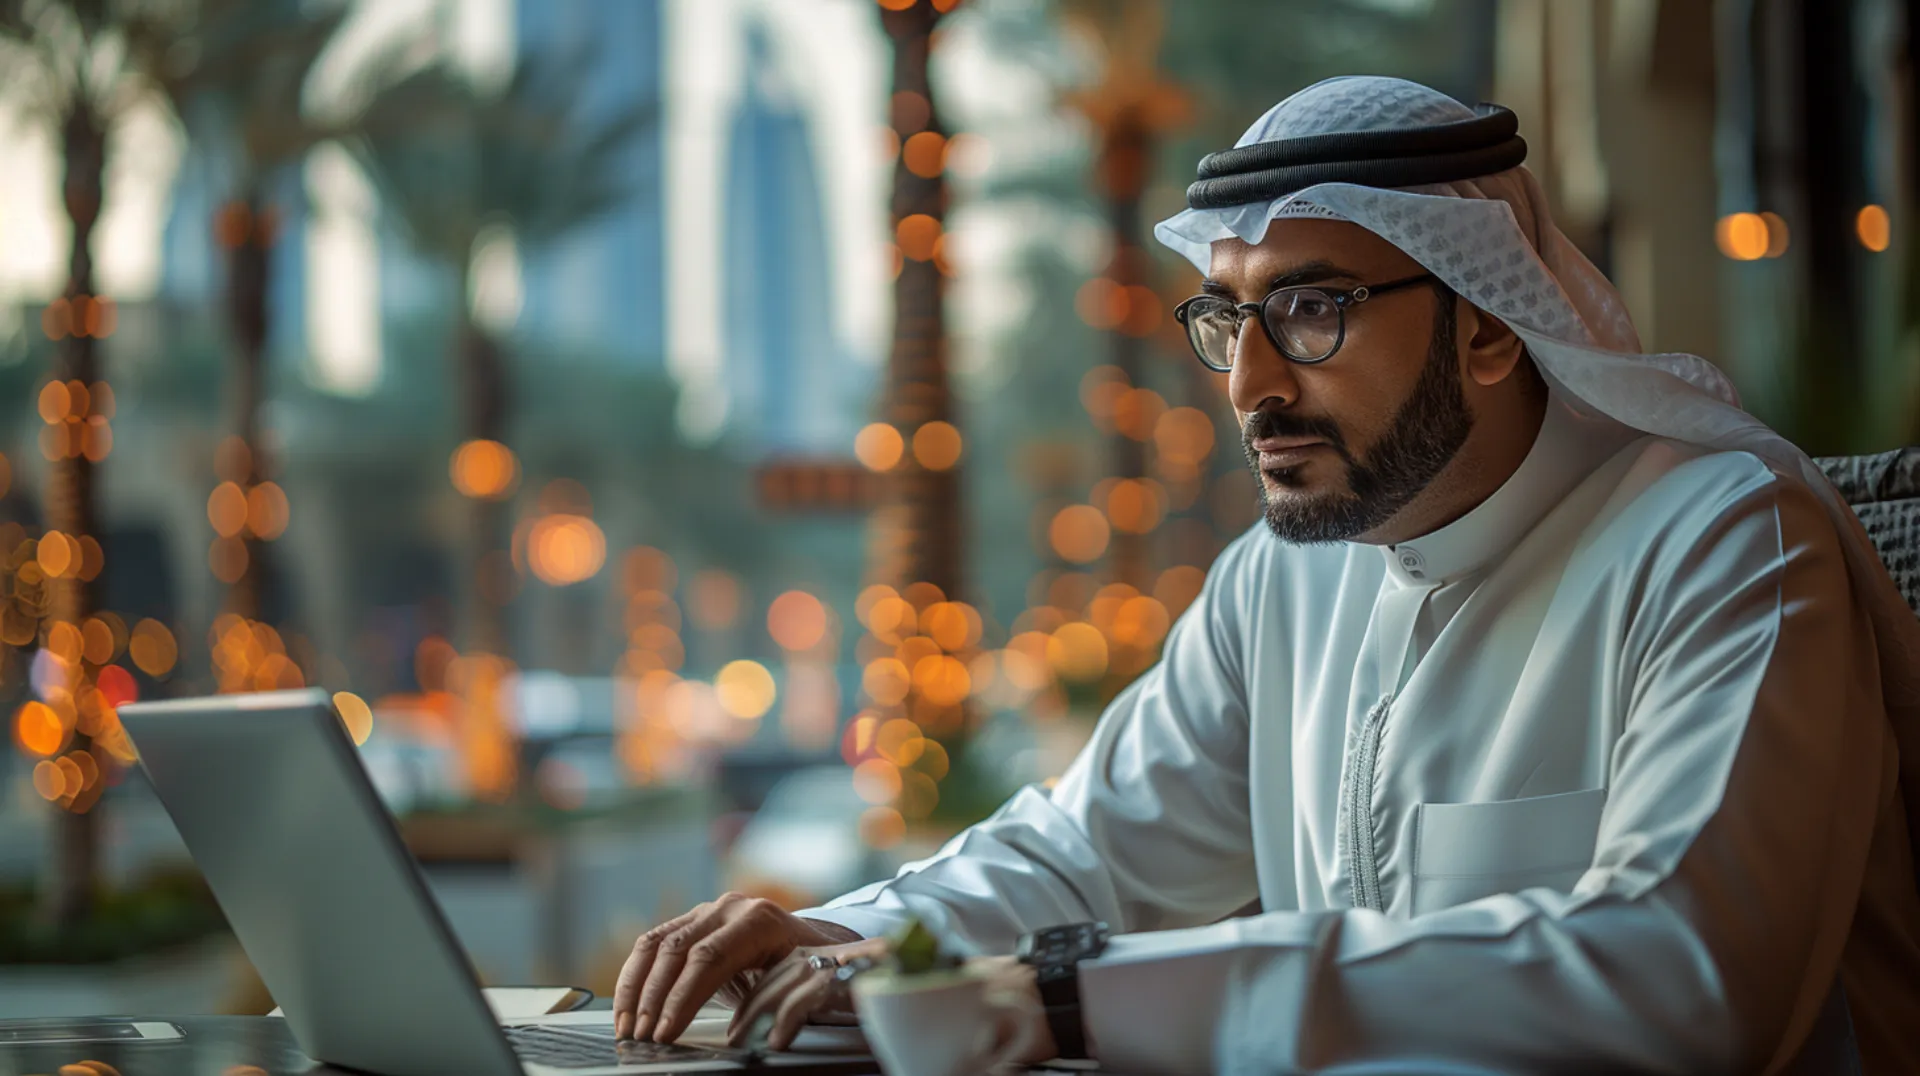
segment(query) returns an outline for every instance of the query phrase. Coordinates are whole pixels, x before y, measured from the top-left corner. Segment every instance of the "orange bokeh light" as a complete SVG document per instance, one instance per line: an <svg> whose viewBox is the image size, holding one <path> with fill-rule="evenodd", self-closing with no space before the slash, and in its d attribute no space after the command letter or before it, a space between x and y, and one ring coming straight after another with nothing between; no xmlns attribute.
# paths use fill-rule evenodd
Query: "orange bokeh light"
<svg viewBox="0 0 1920 1076"><path fill-rule="evenodd" d="M79 627L68 621L57 621L48 626L46 649L68 666L77 665L84 655L84 640Z"/></svg>
<svg viewBox="0 0 1920 1076"><path fill-rule="evenodd" d="M768 669L757 662L749 660L735 660L722 667L715 676L714 685L717 699L722 709L734 718L749 721L758 720L770 710L777 696L776 682Z"/></svg>
<svg viewBox="0 0 1920 1076"><path fill-rule="evenodd" d="M908 138L903 147L903 162L908 171L917 176L931 178L938 176L944 169L948 141L943 135L932 131L923 131Z"/></svg>
<svg viewBox="0 0 1920 1076"><path fill-rule="evenodd" d="M946 600L945 594L938 585L928 581L918 581L909 584L901 590L901 597L908 602L917 610L923 610L932 605Z"/></svg>
<svg viewBox="0 0 1920 1076"><path fill-rule="evenodd" d="M478 499L498 500L509 495L517 485L520 464L512 450L500 442L484 439L466 441L456 449L450 460L450 477L453 485L462 495Z"/></svg>
<svg viewBox="0 0 1920 1076"><path fill-rule="evenodd" d="M47 705L36 700L25 703L16 713L15 724L16 739L23 748L32 753L43 756L50 756L58 752L65 744L69 730L61 720L59 714Z"/></svg>
<svg viewBox="0 0 1920 1076"><path fill-rule="evenodd" d="M290 510L287 497L283 489L276 483L268 481L255 486L248 492L246 526L255 535L265 540L274 540L283 534L289 522Z"/></svg>
<svg viewBox="0 0 1920 1076"><path fill-rule="evenodd" d="M855 438L854 451L862 465L873 471L884 472L898 465L904 456L905 442L900 432L890 424L875 422L864 427Z"/></svg>
<svg viewBox="0 0 1920 1076"><path fill-rule="evenodd" d="M951 656L935 654L919 659L913 667L913 685L928 702L941 706L955 705L965 700L972 691L971 676L965 664Z"/></svg>
<svg viewBox="0 0 1920 1076"><path fill-rule="evenodd" d="M1116 643L1141 649L1149 649L1159 644L1170 628L1171 618L1166 607L1155 598L1142 596L1128 599L1121 604L1115 615L1112 633Z"/></svg>
<svg viewBox="0 0 1920 1076"><path fill-rule="evenodd" d="M46 424L56 424L64 422L71 410L72 402L69 390L65 382L59 381L51 381L42 388L38 398L38 412Z"/></svg>
<svg viewBox="0 0 1920 1076"><path fill-rule="evenodd" d="M862 625L871 626L870 615L878 602L891 598L897 599L900 595L894 588L885 584L873 584L862 590L855 602L855 617Z"/></svg>
<svg viewBox="0 0 1920 1076"><path fill-rule="evenodd" d="M968 616L969 610L960 603L940 602L929 606L921 616L919 629L943 650L953 652L965 649L978 640L979 630L974 618Z"/></svg>
<svg viewBox="0 0 1920 1076"><path fill-rule="evenodd" d="M1096 277L1087 281L1076 293L1075 308L1082 320L1095 329L1106 330L1117 328L1127 320L1129 311L1129 295L1127 289L1110 278Z"/></svg>
<svg viewBox="0 0 1920 1076"><path fill-rule="evenodd" d="M788 652L810 651L824 640L828 626L827 610L817 597L805 591L791 590L780 595L771 603L768 612L768 630L775 642Z"/></svg>
<svg viewBox="0 0 1920 1076"><path fill-rule="evenodd" d="M915 458L925 469L936 471L943 471L951 468L959 461L963 450L961 433L952 424L942 421L925 423L916 431L913 440L913 450Z"/></svg>
<svg viewBox="0 0 1920 1076"><path fill-rule="evenodd" d="M82 552L76 542L60 531L49 531L41 538L36 551L36 558L40 567L48 577L57 579L78 575Z"/></svg>
<svg viewBox="0 0 1920 1076"><path fill-rule="evenodd" d="M1722 217L1717 223L1715 236L1717 244L1724 255L1734 260L1745 261L1757 260L1766 256L1770 246L1768 222L1758 213L1740 212Z"/></svg>
<svg viewBox="0 0 1920 1076"><path fill-rule="evenodd" d="M896 228L896 240L904 257L915 261L926 262L934 256L936 242L942 235L942 224L938 219L926 214L913 214L901 219Z"/></svg>
<svg viewBox="0 0 1920 1076"><path fill-rule="evenodd" d="M1096 679L1106 672L1109 656L1105 637L1090 624L1076 622L1063 625L1051 635L1047 647L1048 660L1059 675L1068 680L1085 681Z"/></svg>
<svg viewBox="0 0 1920 1076"><path fill-rule="evenodd" d="M95 414L79 425L80 454L91 462L98 463L104 460L110 455L113 445L113 436L110 424L102 417Z"/></svg>
<svg viewBox="0 0 1920 1076"><path fill-rule="evenodd" d="M1115 483L1109 492L1106 501L1107 515L1114 529L1125 533L1146 534L1158 526L1164 514L1163 498L1156 485L1148 480L1124 479Z"/></svg>
<svg viewBox="0 0 1920 1076"><path fill-rule="evenodd" d="M219 581L230 585L239 581L245 574L250 562L250 557L244 541L236 537L216 537L209 547L209 569Z"/></svg>
<svg viewBox="0 0 1920 1076"><path fill-rule="evenodd" d="M863 671L862 686L869 696L880 705L895 705L905 700L910 689L911 681L907 666L897 658L887 657L870 662Z"/></svg>
<svg viewBox="0 0 1920 1076"><path fill-rule="evenodd" d="M924 752L927 741L920 727L909 719L897 718L885 722L874 736L873 749L885 760L901 767L912 765Z"/></svg>
<svg viewBox="0 0 1920 1076"><path fill-rule="evenodd" d="M1077 563L1088 563L1098 559L1105 551L1110 539L1110 531L1106 517L1097 509L1090 505L1071 505L1057 512L1049 527L1050 541L1054 551L1064 559Z"/></svg>
<svg viewBox="0 0 1920 1076"><path fill-rule="evenodd" d="M1213 421L1205 412L1193 407L1177 407L1167 411L1155 422L1153 439L1162 459L1189 466L1201 464L1212 453L1215 443L1215 430Z"/></svg>
<svg viewBox="0 0 1920 1076"><path fill-rule="evenodd" d="M129 652L136 666L151 677L160 678L171 672L177 660L178 653L177 644L170 630L154 619L143 619L136 624L131 634Z"/></svg>
<svg viewBox="0 0 1920 1076"><path fill-rule="evenodd" d="M1134 388L1118 396L1115 402L1113 417L1115 427L1124 435L1134 440L1144 442L1153 438L1157 424L1167 408L1164 398L1152 390L1143 388Z"/></svg>
<svg viewBox="0 0 1920 1076"><path fill-rule="evenodd" d="M659 549L648 546L638 546L628 550L623 559L622 570L624 590L630 595L645 592L659 592L663 598L677 586L678 570L671 557Z"/></svg>
<svg viewBox="0 0 1920 1076"><path fill-rule="evenodd" d="M605 538L599 526L587 517L565 513L553 513L536 519L528 538L529 564L534 574L549 586L564 586L579 583L595 575L604 564L606 551Z"/></svg>
<svg viewBox="0 0 1920 1076"><path fill-rule="evenodd" d="M56 801L65 794L66 777L60 767L50 760L43 760L36 764L32 772L32 780L35 791L48 801Z"/></svg>
<svg viewBox="0 0 1920 1076"><path fill-rule="evenodd" d="M903 637L917 629L917 615L911 603L901 597L883 597L873 603L868 613L866 624L874 635L890 645L897 645Z"/></svg>
<svg viewBox="0 0 1920 1076"><path fill-rule="evenodd" d="M1855 224L1857 237L1864 248L1873 252L1884 252L1891 245L1891 221L1887 210L1880 205L1871 204L1862 208L1857 214Z"/></svg>
<svg viewBox="0 0 1920 1076"><path fill-rule="evenodd" d="M900 770L897 766L883 758L867 758L854 767L853 782L858 795L868 803L877 805L889 803L898 796L901 788Z"/></svg>
<svg viewBox="0 0 1920 1076"><path fill-rule="evenodd" d="M360 696L346 691L335 692L332 698L335 708L356 745L364 744L370 736L373 724L373 715L370 707Z"/></svg>
<svg viewBox="0 0 1920 1076"><path fill-rule="evenodd" d="M222 538L234 538L239 536L245 528L248 520L248 497L237 482L223 481L210 494L207 506L208 518L216 533Z"/></svg>
<svg viewBox="0 0 1920 1076"><path fill-rule="evenodd" d="M114 633L104 620L94 617L87 620L81 627L83 657L93 665L106 665L114 659L116 650Z"/></svg>

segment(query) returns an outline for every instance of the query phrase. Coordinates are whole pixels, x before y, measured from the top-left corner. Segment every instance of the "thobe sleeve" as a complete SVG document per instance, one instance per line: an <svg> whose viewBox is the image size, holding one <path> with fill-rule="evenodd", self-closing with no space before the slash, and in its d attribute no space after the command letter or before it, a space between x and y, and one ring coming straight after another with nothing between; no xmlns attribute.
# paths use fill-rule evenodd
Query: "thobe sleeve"
<svg viewBox="0 0 1920 1076"><path fill-rule="evenodd" d="M1444 1059L1476 1071L1757 1071L1795 1051L1828 998L1859 892L1878 810L1895 792L1870 628L1852 598L1836 532L1808 489L1750 472L1699 497L1690 534L1677 526L1627 589L1640 596L1623 632L1620 677L1628 711L1613 755L1595 859L1570 894L1537 887L1400 920L1367 910L1269 914L1193 929L1118 939L1106 958L1081 967L1083 1003L1098 1057L1119 1069L1166 1072L1314 1071L1351 1064L1366 1071L1430 1071L1421 1064Z"/></svg>
<svg viewBox="0 0 1920 1076"><path fill-rule="evenodd" d="M889 931L912 915L961 948L981 953L1009 953L1022 933L1056 925L1100 919L1117 931L1150 931L1213 922L1249 904L1257 895L1248 812L1245 688L1237 662L1243 630L1237 597L1252 590L1246 538L1218 557L1198 598L1171 628L1161 661L1119 695L1100 718L1090 740L1053 789L1024 788L991 817L959 834L933 857L904 866L894 878L876 883L798 915L836 923L869 937Z"/></svg>

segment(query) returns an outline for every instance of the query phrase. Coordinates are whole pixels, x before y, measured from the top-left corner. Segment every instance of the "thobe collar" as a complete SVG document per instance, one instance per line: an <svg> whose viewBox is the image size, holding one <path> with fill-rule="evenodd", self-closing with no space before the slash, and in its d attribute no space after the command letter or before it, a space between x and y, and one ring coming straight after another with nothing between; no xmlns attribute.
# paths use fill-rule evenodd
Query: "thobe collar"
<svg viewBox="0 0 1920 1076"><path fill-rule="evenodd" d="M1575 409L1562 390L1549 379L1549 397L1535 442L1515 473L1483 502L1458 519L1427 534L1402 543L1379 546L1391 576L1402 585L1432 587L1469 574L1504 555L1583 479L1620 445L1609 433L1625 429L1603 416Z"/></svg>

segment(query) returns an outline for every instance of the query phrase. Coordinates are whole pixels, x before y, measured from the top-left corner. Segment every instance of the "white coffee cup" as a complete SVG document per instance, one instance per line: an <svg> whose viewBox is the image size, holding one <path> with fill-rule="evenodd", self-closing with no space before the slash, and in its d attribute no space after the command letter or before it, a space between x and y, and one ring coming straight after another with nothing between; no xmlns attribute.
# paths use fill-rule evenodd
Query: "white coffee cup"
<svg viewBox="0 0 1920 1076"><path fill-rule="evenodd" d="M988 976L964 967L903 976L885 968L864 972L851 981L862 1032L887 1076L978 1076L999 1064L1023 1057L1036 1046L1027 1003L1014 996L992 990Z"/></svg>

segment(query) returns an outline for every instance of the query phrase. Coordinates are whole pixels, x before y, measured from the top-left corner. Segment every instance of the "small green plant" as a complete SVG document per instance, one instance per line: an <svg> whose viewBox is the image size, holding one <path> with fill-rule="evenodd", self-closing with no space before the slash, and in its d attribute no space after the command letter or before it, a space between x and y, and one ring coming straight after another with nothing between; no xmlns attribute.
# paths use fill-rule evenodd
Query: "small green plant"
<svg viewBox="0 0 1920 1076"><path fill-rule="evenodd" d="M889 964L897 975L916 975L960 967L963 962L959 956L943 950L937 937L917 917L909 920L899 931L889 937Z"/></svg>

